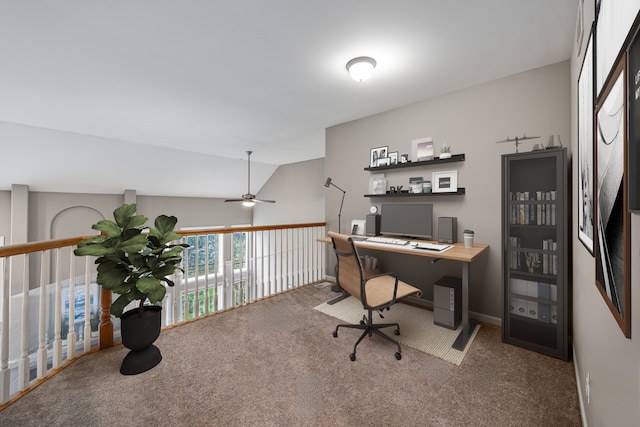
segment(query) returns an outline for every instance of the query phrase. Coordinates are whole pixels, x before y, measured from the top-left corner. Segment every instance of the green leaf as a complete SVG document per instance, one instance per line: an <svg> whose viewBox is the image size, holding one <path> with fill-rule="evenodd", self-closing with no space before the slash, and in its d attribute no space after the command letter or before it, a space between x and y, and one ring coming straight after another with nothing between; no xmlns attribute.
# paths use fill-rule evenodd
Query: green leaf
<svg viewBox="0 0 640 427"><path fill-rule="evenodd" d="M111 314L117 317L121 317L123 313L124 309L130 302L126 295L120 295L112 304L110 308L110 310Z"/></svg>
<svg viewBox="0 0 640 427"><path fill-rule="evenodd" d="M135 203L131 204L124 204L118 208L113 212L114 218L118 226L122 228L126 228L126 224L128 223L130 219L135 213L137 209L137 205Z"/></svg>
<svg viewBox="0 0 640 427"><path fill-rule="evenodd" d="M155 289L151 292L147 293L147 297L152 304L155 304L162 301L166 293L166 289L164 286L160 286L160 287Z"/></svg>
<svg viewBox="0 0 640 427"><path fill-rule="evenodd" d="M114 252L112 248L106 247L100 245L94 244L94 245L79 247L73 252L77 256L103 256L109 254L113 254Z"/></svg>
<svg viewBox="0 0 640 427"><path fill-rule="evenodd" d="M154 277L143 277L138 280L136 284L136 288L141 292L145 294L152 292L159 287L163 287L160 281Z"/></svg>
<svg viewBox="0 0 640 427"><path fill-rule="evenodd" d="M136 253L142 251L146 247L147 239L147 235L139 234L127 240L120 243L117 247L117 249L123 252L128 253Z"/></svg>
<svg viewBox="0 0 640 427"><path fill-rule="evenodd" d="M165 235L173 231L177 223L177 219L175 216L159 215L154 222L155 228L159 231L160 235Z"/></svg>
<svg viewBox="0 0 640 427"><path fill-rule="evenodd" d="M96 281L99 285L108 290L112 290L122 286L130 272L126 266L118 264L110 260L105 260L97 268L98 273Z"/></svg>
<svg viewBox="0 0 640 427"><path fill-rule="evenodd" d="M134 228L138 228L142 226L146 223L148 219L146 216L142 215L137 215L130 218L123 228L129 229Z"/></svg>
<svg viewBox="0 0 640 427"><path fill-rule="evenodd" d="M165 288L159 280L153 277L147 277L139 279L136 285L137 289L142 293L146 295L150 302L155 304L163 299L166 292Z"/></svg>
<svg viewBox="0 0 640 427"><path fill-rule="evenodd" d="M112 221L108 220L102 220L92 226L93 229L100 231L104 233L109 237L115 237L119 236L121 232L121 228L117 224Z"/></svg>
<svg viewBox="0 0 640 427"><path fill-rule="evenodd" d="M77 246L79 247L83 247L89 245L101 244L107 240L107 237L103 235L99 235L87 239L81 240L83 241L78 242Z"/></svg>

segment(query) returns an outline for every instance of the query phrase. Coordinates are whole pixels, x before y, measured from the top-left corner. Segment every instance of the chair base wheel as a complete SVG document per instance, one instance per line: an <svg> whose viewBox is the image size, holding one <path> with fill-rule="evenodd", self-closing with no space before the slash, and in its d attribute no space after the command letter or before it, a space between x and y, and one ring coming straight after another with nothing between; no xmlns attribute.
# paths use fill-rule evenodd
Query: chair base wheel
<svg viewBox="0 0 640 427"><path fill-rule="evenodd" d="M334 338L337 338L338 334L337 331L334 331L332 334Z"/></svg>
<svg viewBox="0 0 640 427"><path fill-rule="evenodd" d="M350 359L351 361L355 361L356 360L356 356L355 353L351 353L350 355Z"/></svg>
<svg viewBox="0 0 640 427"><path fill-rule="evenodd" d="M395 335L399 336L400 334L399 328L398 330L397 328L394 332Z"/></svg>
<svg viewBox="0 0 640 427"><path fill-rule="evenodd" d="M396 352L395 355L395 356L397 360L401 360L402 357L400 352Z"/></svg>

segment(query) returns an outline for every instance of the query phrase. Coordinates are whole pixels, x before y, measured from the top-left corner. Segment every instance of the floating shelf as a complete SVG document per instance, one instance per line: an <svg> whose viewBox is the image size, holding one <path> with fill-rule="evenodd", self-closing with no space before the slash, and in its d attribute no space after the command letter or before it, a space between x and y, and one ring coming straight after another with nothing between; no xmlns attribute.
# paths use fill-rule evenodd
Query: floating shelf
<svg viewBox="0 0 640 427"><path fill-rule="evenodd" d="M397 193L375 194L365 194L364 197L423 197L442 196L446 196L465 195L465 187L461 187L455 192L421 193Z"/></svg>
<svg viewBox="0 0 640 427"><path fill-rule="evenodd" d="M396 169L400 169L413 167L426 166L431 166L441 164L456 162L460 162L465 161L465 154L456 154L449 157L451 158L441 159L437 157L432 160L428 160L416 162L400 163L393 165L373 167L367 167L363 169L366 171L378 171Z"/></svg>

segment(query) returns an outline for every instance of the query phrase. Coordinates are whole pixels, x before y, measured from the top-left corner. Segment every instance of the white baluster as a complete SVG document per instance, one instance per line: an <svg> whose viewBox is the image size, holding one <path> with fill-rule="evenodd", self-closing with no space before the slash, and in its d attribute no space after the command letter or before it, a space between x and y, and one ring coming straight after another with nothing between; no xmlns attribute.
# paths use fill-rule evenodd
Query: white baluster
<svg viewBox="0 0 640 427"><path fill-rule="evenodd" d="M69 318L68 323L67 346L67 359L74 359L76 348L76 338L77 340L75 329L75 258L72 252L70 252L69 289Z"/></svg>
<svg viewBox="0 0 640 427"><path fill-rule="evenodd" d="M10 370L8 366L9 350L9 312L10 290L10 279L9 272L11 267L7 268L6 257L0 258L0 281L2 312L0 339L0 404L8 403L10 396ZM4 246L4 237L0 236L0 246ZM11 263L10 258L8 263Z"/></svg>
<svg viewBox="0 0 640 427"><path fill-rule="evenodd" d="M53 369L57 369L61 366L62 358L61 321L62 323L61 314L61 260L60 247L56 251L56 282L54 299L55 303L54 310L54 327L53 356Z"/></svg>
<svg viewBox="0 0 640 427"><path fill-rule="evenodd" d="M85 261L85 316L83 337L84 343L84 351L87 352L91 349L91 283L90 257L86 256Z"/></svg>
<svg viewBox="0 0 640 427"><path fill-rule="evenodd" d="M24 253L23 289L22 287L22 308L21 353L19 361L19 375L18 379L19 385L19 390L23 391L27 389L29 385L29 360L28 355L29 333L29 255Z"/></svg>
<svg viewBox="0 0 640 427"><path fill-rule="evenodd" d="M45 274L46 264L45 260L46 258L46 252L42 250L41 254L40 273L40 284L39 307L39 346L37 354L37 379L43 379L47 372L47 357L46 334L46 301L47 297L46 288L46 279L47 275Z"/></svg>

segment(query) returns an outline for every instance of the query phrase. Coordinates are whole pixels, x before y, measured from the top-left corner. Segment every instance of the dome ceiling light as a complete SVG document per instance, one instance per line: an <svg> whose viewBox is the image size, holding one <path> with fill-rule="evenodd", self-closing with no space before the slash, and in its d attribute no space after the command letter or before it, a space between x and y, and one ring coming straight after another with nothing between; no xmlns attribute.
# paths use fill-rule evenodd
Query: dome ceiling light
<svg viewBox="0 0 640 427"><path fill-rule="evenodd" d="M360 82L366 80L371 77L373 71L377 64L375 60L370 57L363 56L352 59L346 63L346 69L350 74L353 79Z"/></svg>

